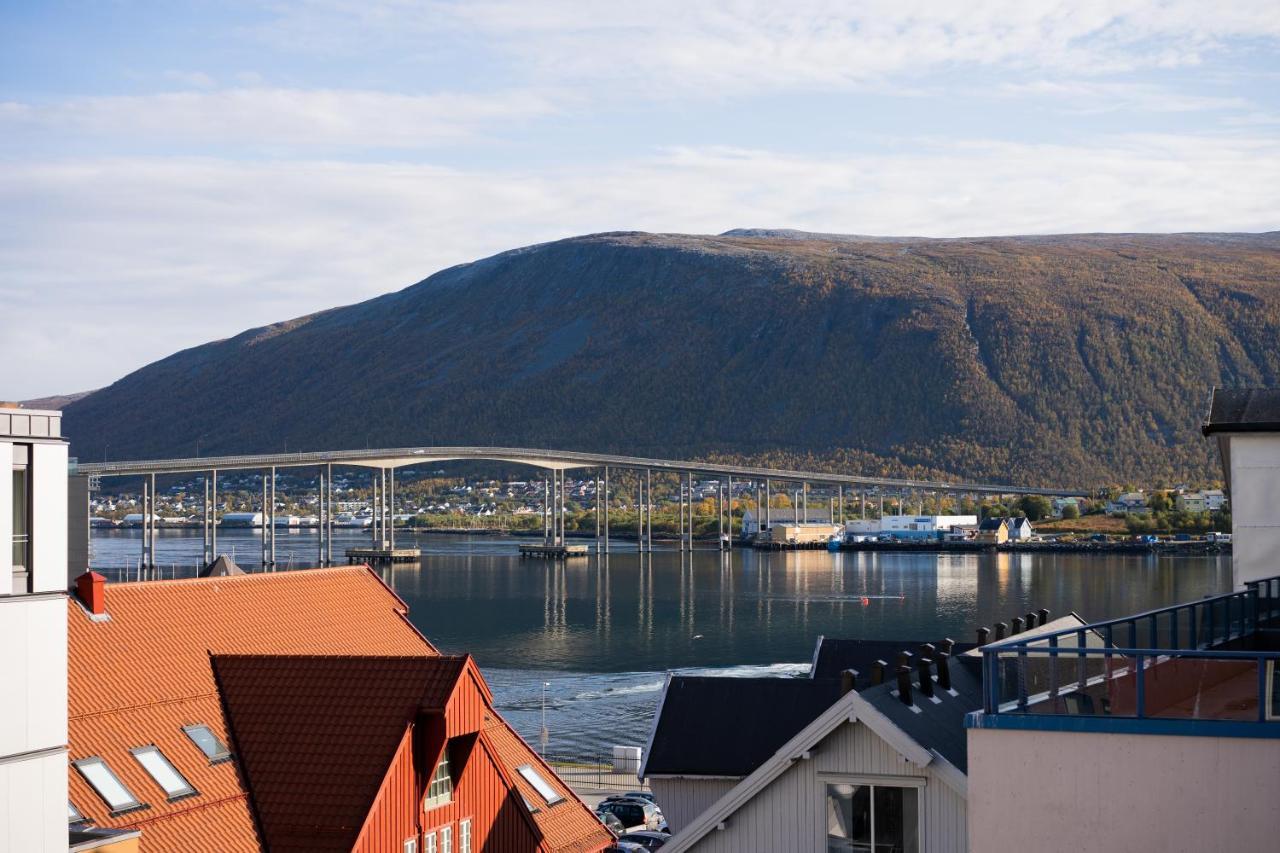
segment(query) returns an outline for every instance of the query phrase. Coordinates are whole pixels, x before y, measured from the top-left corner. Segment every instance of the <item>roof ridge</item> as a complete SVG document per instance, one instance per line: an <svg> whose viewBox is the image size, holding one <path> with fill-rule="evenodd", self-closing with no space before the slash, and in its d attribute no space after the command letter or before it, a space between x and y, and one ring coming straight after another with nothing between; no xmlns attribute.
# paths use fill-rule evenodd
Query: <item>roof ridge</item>
<svg viewBox="0 0 1280 853"><path fill-rule="evenodd" d="M113 582L109 584L112 591L129 590L191 584L220 583L243 583L261 579L306 575L363 572L369 572L368 567L361 565L351 566L309 567L269 572L246 572L241 575L232 575L133 581Z"/></svg>

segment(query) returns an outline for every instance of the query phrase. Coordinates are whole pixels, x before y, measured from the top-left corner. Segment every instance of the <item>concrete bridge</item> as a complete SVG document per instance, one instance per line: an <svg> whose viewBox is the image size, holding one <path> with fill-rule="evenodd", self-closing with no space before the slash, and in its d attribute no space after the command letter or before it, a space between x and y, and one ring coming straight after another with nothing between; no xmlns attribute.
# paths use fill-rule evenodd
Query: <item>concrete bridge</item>
<svg viewBox="0 0 1280 853"><path fill-rule="evenodd" d="M590 472L595 482L596 550L609 550L609 497L615 493L610 475L619 470L631 472L637 510L637 539L641 550L652 550L653 479L674 480L679 513L679 548L693 549L693 477L715 479L720 548L734 535L731 502L735 479L751 491L767 525L771 523L771 499L777 485L788 484L802 494L799 511L806 513L810 486L835 487L839 518L844 519L847 494L860 500L864 516L868 495L877 497L882 513L884 498L913 496L919 506L925 494L963 496L1039 495L1069 497L1087 497L1091 490L1047 488L1004 484L889 478L546 449L468 446L323 451L164 459L77 464L71 472L73 493L85 493L84 524L88 530L87 495L91 485L104 477L143 477L143 533L141 567L154 567L156 528L154 517L157 475L204 474L204 558L206 565L217 556L217 493L219 472L253 470L263 471L263 566L275 565L274 516L276 482L279 469L314 469L319 474L319 542L317 558L322 565L332 563L333 497L333 467L370 469L373 517L370 554L396 552L393 518L396 469L436 462L469 460L523 464L550 472L544 483L543 520L544 547L565 547L566 471Z"/></svg>

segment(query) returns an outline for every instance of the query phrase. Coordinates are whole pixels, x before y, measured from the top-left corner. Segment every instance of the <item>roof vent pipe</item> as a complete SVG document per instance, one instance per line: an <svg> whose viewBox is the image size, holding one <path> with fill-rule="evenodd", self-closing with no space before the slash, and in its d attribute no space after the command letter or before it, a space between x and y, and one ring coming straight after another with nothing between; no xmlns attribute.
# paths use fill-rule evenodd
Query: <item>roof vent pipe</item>
<svg viewBox="0 0 1280 853"><path fill-rule="evenodd" d="M1011 636L1019 634L1023 629L1023 621L1022 617L1015 617L1011 619Z"/></svg>
<svg viewBox="0 0 1280 853"><path fill-rule="evenodd" d="M897 666L897 680L899 697L903 704L910 706L913 704L911 692L911 682L910 678L911 668L905 665Z"/></svg>
<svg viewBox="0 0 1280 853"><path fill-rule="evenodd" d="M1039 623L1042 626L1048 624L1050 617L1050 609L1043 608L1038 611Z"/></svg>
<svg viewBox="0 0 1280 853"><path fill-rule="evenodd" d="M1008 626L1006 623L1000 622L995 624L995 639L997 642L1005 639Z"/></svg>
<svg viewBox="0 0 1280 853"><path fill-rule="evenodd" d="M986 627L980 627L977 631L977 642L978 646L985 646L989 641L990 629Z"/></svg>
<svg viewBox="0 0 1280 853"><path fill-rule="evenodd" d="M889 665L883 660L876 660L872 666L871 679L873 685L879 685L884 683L886 671Z"/></svg>
<svg viewBox="0 0 1280 853"><path fill-rule="evenodd" d="M931 659L924 657L917 658L918 679L921 691L924 696L929 697L933 697L933 682L931 672Z"/></svg>
<svg viewBox="0 0 1280 853"><path fill-rule="evenodd" d="M856 690L856 683L857 671L852 669L846 669L841 672L841 680L840 695L843 696Z"/></svg>
<svg viewBox="0 0 1280 853"><path fill-rule="evenodd" d="M938 673L938 684L941 689L946 690L951 690L951 681L949 671L949 655L944 653L938 656L936 662Z"/></svg>

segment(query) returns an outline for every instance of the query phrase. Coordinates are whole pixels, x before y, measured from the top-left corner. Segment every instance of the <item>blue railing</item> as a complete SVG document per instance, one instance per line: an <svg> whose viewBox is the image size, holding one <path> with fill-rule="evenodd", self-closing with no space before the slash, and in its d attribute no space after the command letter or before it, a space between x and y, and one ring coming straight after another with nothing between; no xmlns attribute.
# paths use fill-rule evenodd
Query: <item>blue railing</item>
<svg viewBox="0 0 1280 853"><path fill-rule="evenodd" d="M1280 576L1245 584L1247 589L1074 628L1005 639L982 647L985 715L1107 716L1115 718L1257 722L1280 719L1280 652L1251 650L1251 637L1280 618Z"/></svg>

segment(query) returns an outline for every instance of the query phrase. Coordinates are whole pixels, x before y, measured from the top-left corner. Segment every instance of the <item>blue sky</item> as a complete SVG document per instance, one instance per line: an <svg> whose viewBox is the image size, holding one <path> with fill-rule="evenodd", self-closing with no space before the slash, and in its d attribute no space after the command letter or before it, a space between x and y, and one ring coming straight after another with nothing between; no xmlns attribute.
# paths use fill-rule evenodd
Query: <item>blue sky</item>
<svg viewBox="0 0 1280 853"><path fill-rule="evenodd" d="M303 2L0 2L0 295L0 357L25 369L8 371L0 400L95 388L170 352L261 325L398 289L443 267L513 247L592 231L635 230L717 233L735 227L787 227L849 233L949 236L1090 231L1273 230L1280 227L1280 14L1274 1L1220 3L1155 0L1048 2L665 2L310 0Z"/></svg>

